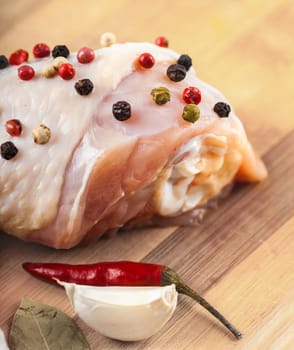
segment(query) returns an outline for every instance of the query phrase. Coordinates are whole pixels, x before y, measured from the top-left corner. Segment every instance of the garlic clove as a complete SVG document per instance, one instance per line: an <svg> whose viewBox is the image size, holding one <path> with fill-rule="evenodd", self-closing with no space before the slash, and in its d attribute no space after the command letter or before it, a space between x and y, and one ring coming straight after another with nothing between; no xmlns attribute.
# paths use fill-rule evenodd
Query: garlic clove
<svg viewBox="0 0 294 350"><path fill-rule="evenodd" d="M2 331L0 327L0 349L3 350L9 350L7 345L3 331Z"/></svg>
<svg viewBox="0 0 294 350"><path fill-rule="evenodd" d="M62 282L58 281L65 289L75 311L82 320L93 329L108 337L119 340L128 341L136 341L148 338L159 331L165 325L172 315L175 310L177 303L177 292L174 284L162 287L95 287Z"/></svg>

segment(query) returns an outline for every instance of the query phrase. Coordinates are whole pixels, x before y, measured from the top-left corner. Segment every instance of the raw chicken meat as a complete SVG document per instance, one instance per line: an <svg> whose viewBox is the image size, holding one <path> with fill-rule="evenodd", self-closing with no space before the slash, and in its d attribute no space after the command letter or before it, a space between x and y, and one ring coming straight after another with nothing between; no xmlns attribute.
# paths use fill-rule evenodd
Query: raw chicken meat
<svg viewBox="0 0 294 350"><path fill-rule="evenodd" d="M262 162L253 152L240 121L232 110L227 118L221 118L212 110L217 102L229 103L222 94L198 78L192 66L182 81L176 82L170 80L166 73L169 66L176 63L180 55L169 49L146 43L124 43L97 50L95 60L87 64L78 63L76 54L71 54L68 59L77 71L73 80L64 80L58 76L48 79L41 75L45 65L52 64L53 58L45 58L29 63L35 69L35 77L27 82L18 78L17 67L11 66L0 71L0 122L0 144L11 140L18 149L16 156L9 160L0 157L0 229L21 239L38 242L56 248L70 248L82 242L97 238L106 232L128 225L137 225L165 217L175 218L201 207L234 181L259 181L266 177L266 170ZM183 90L191 85L201 90L200 117L194 124L182 118L183 109L186 104L182 97ZM131 117L124 121L117 120L112 113L113 103L124 100L131 104ZM47 144L35 144L32 137L32 130L41 124L51 129L51 138ZM169 89L171 98L166 104L158 105L152 99L151 90L163 86ZM21 120L23 131L19 137L9 135L4 126L6 121L13 118ZM80 96L74 87L76 81L89 78L95 87L88 96ZM148 52L155 58L155 64L150 70L138 66L138 55Z"/></svg>

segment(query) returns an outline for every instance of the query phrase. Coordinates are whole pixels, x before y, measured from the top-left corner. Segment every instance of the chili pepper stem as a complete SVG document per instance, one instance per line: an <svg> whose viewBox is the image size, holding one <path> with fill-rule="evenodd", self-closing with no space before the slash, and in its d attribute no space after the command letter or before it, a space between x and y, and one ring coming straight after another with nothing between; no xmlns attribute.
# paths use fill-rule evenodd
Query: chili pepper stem
<svg viewBox="0 0 294 350"><path fill-rule="evenodd" d="M238 339L242 339L242 334L220 313L210 304L201 296L182 281L177 274L172 270L166 267L162 274L162 279L161 284L164 285L172 283L176 284L176 289L178 293L183 294L192 298L202 306L210 313L216 318Z"/></svg>

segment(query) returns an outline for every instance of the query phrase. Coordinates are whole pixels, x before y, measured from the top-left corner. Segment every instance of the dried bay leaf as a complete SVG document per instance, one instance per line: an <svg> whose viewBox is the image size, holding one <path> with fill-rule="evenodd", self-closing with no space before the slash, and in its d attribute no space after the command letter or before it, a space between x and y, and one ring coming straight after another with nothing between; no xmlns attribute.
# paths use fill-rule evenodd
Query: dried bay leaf
<svg viewBox="0 0 294 350"><path fill-rule="evenodd" d="M91 350L84 335L73 319L54 307L27 299L23 299L19 307L14 316L9 337L9 342L10 350Z"/></svg>

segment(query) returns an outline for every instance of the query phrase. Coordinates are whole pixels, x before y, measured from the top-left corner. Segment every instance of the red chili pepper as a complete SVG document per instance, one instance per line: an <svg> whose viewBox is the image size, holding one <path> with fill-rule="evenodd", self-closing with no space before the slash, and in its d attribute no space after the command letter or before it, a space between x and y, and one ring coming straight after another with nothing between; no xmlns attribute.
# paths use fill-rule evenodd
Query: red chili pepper
<svg viewBox="0 0 294 350"><path fill-rule="evenodd" d="M51 282L56 283L56 279L66 282L85 285L100 286L157 286L161 285L161 278L164 267L163 265L159 265L144 263L139 263L128 261L120 261L118 262L102 262L94 264L80 265L76 265L52 263L24 263L23 265L24 269L33 275Z"/></svg>
<svg viewBox="0 0 294 350"><path fill-rule="evenodd" d="M94 264L75 265L52 263L24 263L23 268L28 272L35 276L47 281L57 284L57 280L65 282L87 285L102 286L162 286L175 284L177 292L189 296L200 304L219 320L224 326L228 328L237 339L241 338L242 334L211 305L202 297L183 282L176 272L164 265L142 263L127 261L118 261L116 262L102 262Z"/></svg>

